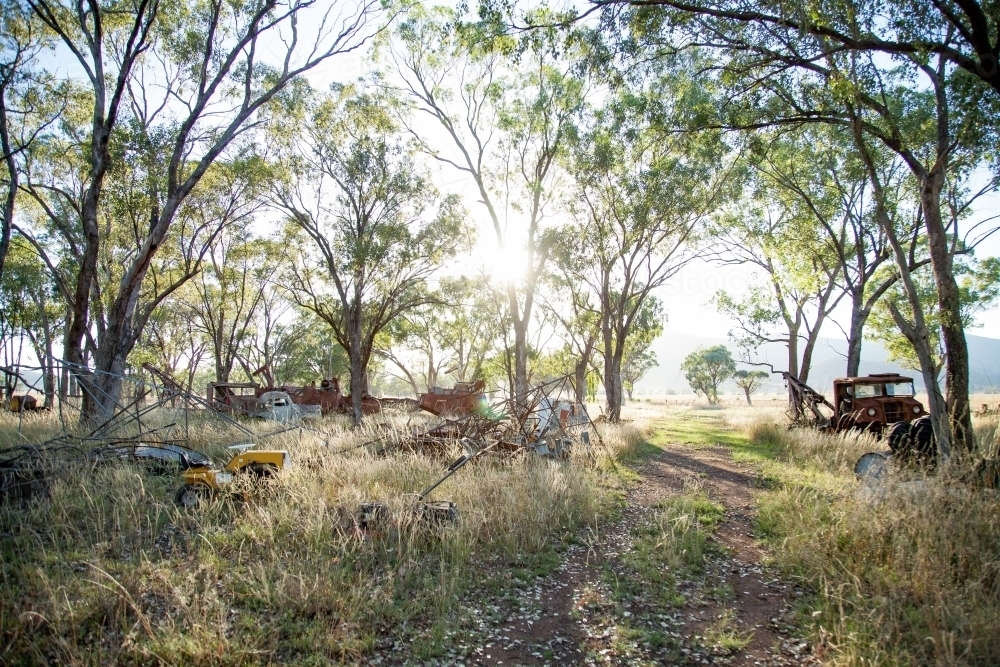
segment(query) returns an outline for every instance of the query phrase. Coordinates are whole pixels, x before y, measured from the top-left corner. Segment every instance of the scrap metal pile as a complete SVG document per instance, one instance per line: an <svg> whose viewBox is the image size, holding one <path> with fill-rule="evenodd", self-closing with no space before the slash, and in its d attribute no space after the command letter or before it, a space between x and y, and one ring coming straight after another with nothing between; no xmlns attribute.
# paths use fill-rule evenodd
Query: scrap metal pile
<svg viewBox="0 0 1000 667"><path fill-rule="evenodd" d="M210 384L208 400L192 393L169 374L147 363L142 368L154 381L121 377L129 400L114 405L105 418L85 431L79 428L78 414L72 414L72 401L58 402L59 433L42 442L14 446L0 453L0 502L48 495L48 480L70 464L98 465L124 461L140 465L150 474L179 474L183 483L175 499L183 507L193 508L226 489L246 488L232 485L237 478L264 479L285 468L290 460L288 451L255 449L262 439L302 427L303 407L314 407L314 411L342 409L345 402L336 379L317 387L260 390L254 383ZM442 456L461 449L462 455L446 467L443 476L417 495L413 510L422 518L436 522L454 521L459 513L453 502L426 500L432 491L470 462L489 453L528 453L558 459L568 458L573 446L589 447L592 422L583 405L573 402L572 376L567 375L490 404L485 397L485 383L460 383L450 390L435 388L417 400L398 403L403 408L420 407L444 418L429 427L398 431L376 441L362 444L380 453L409 450ZM208 456L189 447L191 414L221 421L254 443L229 444L230 458L223 466L215 465ZM80 392L93 391L93 383L86 380L91 371L57 363L55 370L76 378ZM380 503L364 503L360 512L362 526L384 515L388 508ZM246 427L245 415L277 422L275 430L264 434ZM23 400L19 402L19 434L24 419ZM22 370L18 369L18 378L33 390Z"/></svg>
<svg viewBox="0 0 1000 667"><path fill-rule="evenodd" d="M591 420L584 405L572 402L568 397L575 396L571 376L567 375L534 387L523 393L489 404L483 399L476 401L474 409L464 416L444 420L426 429L416 429L409 434L389 436L364 444L381 453L402 449L442 455L460 446L465 452L449 465L442 476L416 495L411 510L418 519L435 523L452 523L459 518L458 508L454 502L446 500L428 501L430 494L467 464L491 452L511 454L525 452L556 459L568 458L573 447L579 445L588 448L589 454ZM358 508L358 527L366 531L377 530L389 517L389 506L381 502L365 502ZM423 396L445 396L447 401L461 395L461 400L452 400L451 405L471 405L465 397L482 392L483 385L466 385L449 392L430 393ZM419 405L441 408L444 404L422 398ZM600 439L596 429L593 434Z"/></svg>
<svg viewBox="0 0 1000 667"><path fill-rule="evenodd" d="M426 428L413 428L409 433L392 433L366 444L380 453L401 449L431 454L444 454L458 446L472 454L489 447L491 451L511 453L526 451L548 457L567 458L573 445L589 446L592 423L584 405L571 401L575 393L572 384L572 376L567 375L533 387L525 392L489 404L481 394L482 385L476 386L473 392L463 391L462 404L468 405L466 396L480 394L470 412L462 416L447 418ZM427 402L422 397L420 403L423 407Z"/></svg>
<svg viewBox="0 0 1000 667"><path fill-rule="evenodd" d="M203 453L187 447L190 441L190 417L194 409L246 437L260 440L301 427L298 423L277 425L276 429L262 434L249 428L230 415L212 410L202 398L187 391L168 374L146 363L143 367L153 378L153 382L121 376L131 400L115 403L104 418L84 430L79 428L79 415L72 401L94 391L86 379L92 370L78 368L57 360L50 369L26 366L2 370L8 374L15 373L20 381L36 392L41 381L40 371L47 370L76 378L79 395L58 403L59 432L46 440L13 446L0 452L0 502L29 500L33 497L47 494L48 479L73 464L96 465L125 461L139 464L152 474L170 474L189 469L210 466L210 461ZM17 433L23 437L24 410L17 410L19 417ZM38 375L37 383L29 381L32 374Z"/></svg>

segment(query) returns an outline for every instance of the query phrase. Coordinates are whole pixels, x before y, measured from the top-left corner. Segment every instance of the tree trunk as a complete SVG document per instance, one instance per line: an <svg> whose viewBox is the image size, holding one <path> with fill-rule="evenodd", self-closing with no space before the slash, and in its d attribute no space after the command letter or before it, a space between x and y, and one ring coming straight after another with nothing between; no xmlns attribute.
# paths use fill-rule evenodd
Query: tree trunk
<svg viewBox="0 0 1000 667"><path fill-rule="evenodd" d="M798 376L801 382L806 384L811 370L811 362L812 358L822 325L825 320L827 306L829 302L829 293L821 299L818 307L819 311L815 322L807 338L799 368Z"/></svg>
<svg viewBox="0 0 1000 667"><path fill-rule="evenodd" d="M58 397L61 411L66 402L68 394L70 393L70 374L68 366L64 359L59 365L60 368L59 375ZM63 341L68 334L70 318L69 312L67 312L65 321L63 325Z"/></svg>
<svg viewBox="0 0 1000 667"><path fill-rule="evenodd" d="M113 341L107 340L100 346L94 360L95 370L93 374L88 376L83 391L81 421L91 421L108 418L114 413L119 404L123 377L128 355L131 351L132 346L120 340Z"/></svg>
<svg viewBox="0 0 1000 667"><path fill-rule="evenodd" d="M363 364L360 356L360 345L356 346L352 344L353 351L357 351L357 354L351 354L350 365L350 371L351 375L349 384L351 397L351 412L352 422L355 426L359 426L362 422L363 417L362 400L364 394L365 382Z"/></svg>
<svg viewBox="0 0 1000 667"><path fill-rule="evenodd" d="M586 399L586 390L587 372L589 364L581 359L576 364L574 368L574 381L575 399L576 403L581 404L585 403Z"/></svg>
<svg viewBox="0 0 1000 667"><path fill-rule="evenodd" d="M964 452L972 452L974 445L969 394L969 366L968 349L961 314L961 295L954 276L953 259L949 247L949 239L941 217L940 204L940 194L944 181L944 169L939 167L927 175L921 184L921 204L924 212L931 262L938 294L942 335L945 351L945 384L947 391L946 405L952 431L953 445Z"/></svg>
<svg viewBox="0 0 1000 667"><path fill-rule="evenodd" d="M434 386L437 386L437 378L438 374L434 358L433 348L428 345L427 379L426 385L427 385L426 391L430 392Z"/></svg>
<svg viewBox="0 0 1000 667"><path fill-rule="evenodd" d="M14 211L15 199L18 187L18 178L17 167L9 138L8 125L8 115L5 98L6 92L6 85L0 88L0 151L4 155L8 173L8 185L0 219L0 281L3 277L5 261L9 248Z"/></svg>
<svg viewBox="0 0 1000 667"><path fill-rule="evenodd" d="M605 358L605 364L604 381L606 397L608 420L612 423L619 423L621 418L622 396L623 387L621 373L622 360L624 353L624 341L621 336L614 336L612 328L609 323L603 327Z"/></svg>
<svg viewBox="0 0 1000 667"><path fill-rule="evenodd" d="M528 390L527 355L527 320L521 322L515 316L514 321L515 336L514 365L514 391L516 396L524 397Z"/></svg>
<svg viewBox="0 0 1000 667"><path fill-rule="evenodd" d="M604 382L606 395L608 418L610 423L619 423L621 418L622 398L621 365L621 357L613 355L606 361Z"/></svg>
<svg viewBox="0 0 1000 667"><path fill-rule="evenodd" d="M54 405L56 388L55 363L53 357L52 333L49 329L47 321L43 332L45 351L45 357L41 364L44 370L44 377L43 381L44 393L44 406L51 409Z"/></svg>
<svg viewBox="0 0 1000 667"><path fill-rule="evenodd" d="M595 343L592 337L585 345L583 350L574 368L574 384L576 403L580 404L584 404L586 400L587 384L587 374L594 348Z"/></svg>
<svg viewBox="0 0 1000 667"><path fill-rule="evenodd" d="M98 406L92 401L97 387L91 385L92 376L87 369L83 348L84 340L89 324L89 306L93 284L97 273L97 262L99 250L99 234L96 223L97 202L96 197L85 198L82 218L84 230L84 246L79 269L64 342L64 359L71 367L82 393L81 412L81 421L86 421L98 413L93 410Z"/></svg>
<svg viewBox="0 0 1000 667"><path fill-rule="evenodd" d="M752 406L751 397L749 387L743 387L745 393L746 399L748 406Z"/></svg>
<svg viewBox="0 0 1000 667"><path fill-rule="evenodd" d="M863 310L862 304L863 294L855 292L852 296L851 310L851 321L848 336L848 347L846 376L855 377L859 375L863 337L863 329L868 315Z"/></svg>
<svg viewBox="0 0 1000 667"><path fill-rule="evenodd" d="M787 344L788 354L788 374L796 378L799 378L798 336L798 326L789 327L789 335ZM788 390L789 400L789 405L793 419L799 419L803 414L803 409L797 393L789 382Z"/></svg>
<svg viewBox="0 0 1000 667"><path fill-rule="evenodd" d="M362 353L362 328L360 298L360 288L355 286L355 301L348 310L348 351L350 366L350 376L351 414L353 426L360 426L363 420L362 399L366 388L365 365Z"/></svg>
<svg viewBox="0 0 1000 667"><path fill-rule="evenodd" d="M950 450L948 437L951 433L948 422L947 404L940 390L937 366L934 362L932 351L925 327L921 324L913 325L905 319L894 303L889 303L889 310L897 326L916 351L921 368L921 374L928 397L928 409L939 451L945 456ZM914 319L923 322L922 312L920 317Z"/></svg>

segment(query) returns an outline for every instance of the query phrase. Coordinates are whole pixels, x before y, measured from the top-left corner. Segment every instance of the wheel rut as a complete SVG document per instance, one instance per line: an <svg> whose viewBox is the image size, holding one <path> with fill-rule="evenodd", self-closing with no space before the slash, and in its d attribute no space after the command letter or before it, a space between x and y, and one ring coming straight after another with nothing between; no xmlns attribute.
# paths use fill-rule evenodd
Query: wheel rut
<svg viewBox="0 0 1000 667"><path fill-rule="evenodd" d="M464 660L464 664L489 665L604 664L714 664L740 666L812 664L810 645L795 638L793 604L802 593L762 564L765 556L753 535L755 471L736 462L726 448L667 445L639 468L640 481L628 490L619 516L612 522L583 532L562 554L561 562L549 575L539 577L496 598L485 598L474 592L465 602L479 618L484 641ZM722 548L713 549L702 571L678 582L677 589L684 599L672 604L653 604L628 580L633 573L627 563L639 527L647 524L660 502L676 497L693 487L700 487L712 501L724 507L726 513L709 539Z"/></svg>

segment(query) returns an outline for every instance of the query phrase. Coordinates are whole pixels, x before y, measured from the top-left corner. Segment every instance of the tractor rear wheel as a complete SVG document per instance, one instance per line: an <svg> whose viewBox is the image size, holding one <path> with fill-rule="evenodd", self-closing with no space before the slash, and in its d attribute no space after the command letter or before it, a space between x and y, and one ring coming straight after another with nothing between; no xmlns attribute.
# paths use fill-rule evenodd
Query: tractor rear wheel
<svg viewBox="0 0 1000 667"><path fill-rule="evenodd" d="M911 436L910 440L913 454L922 458L929 459L934 459L937 453L932 424L929 415L914 420L911 425Z"/></svg>
<svg viewBox="0 0 1000 667"><path fill-rule="evenodd" d="M890 450L896 455L904 455L910 443L911 433L911 426L908 422L902 421L892 424L889 428L887 434L887 440Z"/></svg>

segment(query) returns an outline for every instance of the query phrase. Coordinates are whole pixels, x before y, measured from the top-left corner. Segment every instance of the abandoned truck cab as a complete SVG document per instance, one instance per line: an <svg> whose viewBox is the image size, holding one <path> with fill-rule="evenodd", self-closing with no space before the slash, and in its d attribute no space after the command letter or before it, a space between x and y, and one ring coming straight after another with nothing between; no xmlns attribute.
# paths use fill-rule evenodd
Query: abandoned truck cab
<svg viewBox="0 0 1000 667"><path fill-rule="evenodd" d="M926 414L923 405L914 398L913 378L901 376L895 373L884 373L860 377L841 378L834 381L834 397L835 413L831 421L838 432L854 428L870 430L880 434L890 424L903 421L908 423Z"/></svg>

